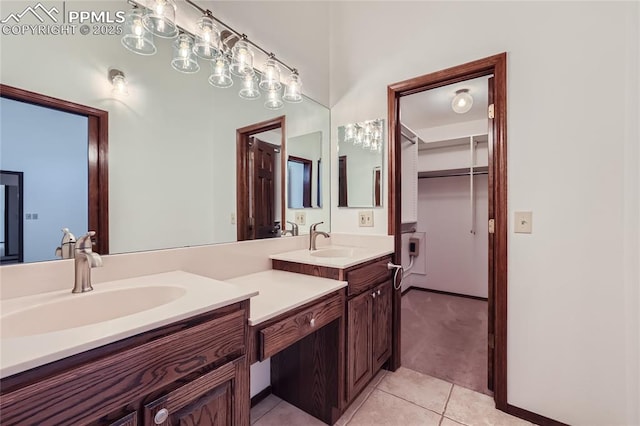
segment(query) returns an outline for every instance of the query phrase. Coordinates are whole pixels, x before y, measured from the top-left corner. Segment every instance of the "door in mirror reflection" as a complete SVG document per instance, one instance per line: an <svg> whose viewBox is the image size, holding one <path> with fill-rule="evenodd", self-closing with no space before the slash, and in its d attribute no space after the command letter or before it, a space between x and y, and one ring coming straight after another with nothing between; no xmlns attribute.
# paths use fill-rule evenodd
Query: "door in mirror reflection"
<svg viewBox="0 0 640 426"><path fill-rule="evenodd" d="M0 264L19 263L23 262L24 255L23 244L23 173L19 172L0 170L0 214L3 219L3 223L0 229Z"/></svg>
<svg viewBox="0 0 640 426"><path fill-rule="evenodd" d="M283 188L284 177L282 160L284 147L285 121L284 117L279 117L275 119L245 127L237 130L237 241L279 237L281 233L281 226L284 209Z"/></svg>

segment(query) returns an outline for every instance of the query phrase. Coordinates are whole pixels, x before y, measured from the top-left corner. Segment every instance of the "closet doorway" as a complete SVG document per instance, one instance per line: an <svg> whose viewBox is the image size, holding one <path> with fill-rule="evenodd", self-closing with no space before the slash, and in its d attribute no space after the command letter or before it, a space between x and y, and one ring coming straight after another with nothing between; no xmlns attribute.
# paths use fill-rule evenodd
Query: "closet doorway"
<svg viewBox="0 0 640 426"><path fill-rule="evenodd" d="M481 299L486 298L488 302L431 292L432 298L448 296L471 303L478 302L481 310L486 312L486 328L480 344L486 352L487 389L492 389L497 408L507 411L506 388L506 251L507 229L506 188L506 53L497 55L388 86L390 148L389 153L389 202L389 233L395 236L395 261L399 264L409 265L409 240L413 231L424 230L427 225L419 218L418 205L422 205L437 223L428 225L433 233L441 233L434 240L445 238L441 228L444 220L464 224L468 233L463 251L472 252L471 263L458 252L454 255L469 265L456 269L456 258L446 257L431 262L431 270L426 270L427 259L419 267L431 280L419 279L413 283L442 292L462 294ZM469 100L467 95L474 96L474 83L486 87L486 100L477 92L474 102L483 104L484 127L478 131L482 123L478 117L475 129L471 124L447 123L443 117L441 123L433 123L430 130L412 128L405 121L411 121L402 104L411 105L411 98L417 94L447 95L447 108L466 109L464 103L452 102L453 96ZM394 330L392 368L402 365L402 322L409 319L402 316L402 295L396 291L393 302ZM438 247L427 247L431 242L429 236L416 232L412 246L432 258ZM461 166L453 153L466 144L466 163ZM446 274L447 268L454 283L449 291L437 278ZM440 149L441 156L429 155L428 151ZM465 274L476 278L469 280L460 279ZM458 211L463 204L467 206L464 213ZM460 199L464 189L468 199ZM418 151L427 151L421 159ZM458 209L447 214L447 208ZM469 311L470 307L462 307L461 311ZM468 113L455 111L460 116ZM414 126L422 127L416 120ZM478 265L479 258L485 265ZM414 260L419 263L419 254Z"/></svg>

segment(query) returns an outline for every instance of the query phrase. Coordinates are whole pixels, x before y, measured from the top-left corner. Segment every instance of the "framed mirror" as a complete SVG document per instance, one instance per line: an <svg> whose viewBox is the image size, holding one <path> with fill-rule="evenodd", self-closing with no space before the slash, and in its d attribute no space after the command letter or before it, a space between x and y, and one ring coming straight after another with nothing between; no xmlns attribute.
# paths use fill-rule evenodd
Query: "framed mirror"
<svg viewBox="0 0 640 426"><path fill-rule="evenodd" d="M346 125L338 127L338 207L354 207L359 208L382 207L383 196L382 192L383 174L383 153L386 137L385 132L384 119L376 119Z"/></svg>
<svg viewBox="0 0 640 426"><path fill-rule="evenodd" d="M255 100L244 100L237 95L243 82L233 76L233 86L224 89L210 86L208 79L212 69L211 61L200 61L200 71L193 74L179 73L170 66L173 40L155 39L157 54L150 56L139 56L125 49L118 35L85 35L77 34L62 36L19 36L3 37L0 58L1 83L105 112L109 121L106 128L98 130L108 137L108 150L101 151L106 161L103 176L108 177L108 208L106 212L106 229L97 237L108 243L106 253L122 253L237 241L238 224L235 151L237 130L250 125L282 116L286 117L285 141L293 140L311 134L320 135L323 159L329 158L330 113L328 108L306 97L300 104L285 104L281 110L265 109L266 94ZM84 145L84 160L77 160L77 154L59 149L60 156L69 160L71 164L52 158L43 161L41 170L49 170L50 195L72 184L83 190L91 202L86 178L61 178L63 170L87 170L87 159L95 159L95 152L89 152ZM93 227L87 203L82 201L84 224L73 224L71 218L61 218L47 226L47 237L42 232L36 243L25 242L25 254L29 244L37 244L42 255L24 261L56 260L55 251L62 238L61 228L69 228L77 237ZM67 205L58 197L32 196L30 192L29 178L25 172L25 214L41 212L38 220L24 220L24 234L35 232L36 225L42 225L50 206ZM326 202L313 207L300 227L300 233L307 232L309 223L321 221L330 226L329 206ZM318 172L320 200L329 199L329 162L319 158ZM287 208L286 171L276 188L283 193L284 206L278 214L288 221L295 221L295 208ZM116 12L131 8L126 2L96 1L91 4L92 9ZM127 83L127 96L115 93L110 77L114 69L120 70ZM2 151L6 143L4 107L0 119ZM73 203L82 199L74 196Z"/></svg>

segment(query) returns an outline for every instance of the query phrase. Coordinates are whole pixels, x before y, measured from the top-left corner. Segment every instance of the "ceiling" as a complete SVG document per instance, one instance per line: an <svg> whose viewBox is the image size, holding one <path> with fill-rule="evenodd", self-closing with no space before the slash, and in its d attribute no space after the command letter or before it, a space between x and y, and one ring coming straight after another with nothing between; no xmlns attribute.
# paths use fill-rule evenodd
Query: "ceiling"
<svg viewBox="0 0 640 426"><path fill-rule="evenodd" d="M415 131L427 128L443 126L476 120L485 119L488 102L488 76L486 76L453 84L400 98L400 114L402 123ZM451 107L451 101L459 89L468 89L474 101L471 110L464 114L455 113Z"/></svg>

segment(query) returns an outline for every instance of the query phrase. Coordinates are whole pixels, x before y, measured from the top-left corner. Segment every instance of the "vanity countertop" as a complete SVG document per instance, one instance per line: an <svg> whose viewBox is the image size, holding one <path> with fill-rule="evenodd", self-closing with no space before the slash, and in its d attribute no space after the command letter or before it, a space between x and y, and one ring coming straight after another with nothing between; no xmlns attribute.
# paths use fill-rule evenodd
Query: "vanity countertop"
<svg viewBox="0 0 640 426"><path fill-rule="evenodd" d="M343 269L393 253L393 249L377 247L366 247L336 246L332 245L318 248L315 252L307 249L298 250L271 255L270 259L334 268ZM340 252L348 252L348 256L322 257L317 255L329 251Z"/></svg>
<svg viewBox="0 0 640 426"><path fill-rule="evenodd" d="M71 294L70 289L5 300L1 302L1 322L0 377L6 377L51 362L98 347L256 296L257 290L248 286L239 286L181 271L163 273L102 283L94 286L94 291L80 294ZM100 318L97 322L91 318L79 327L77 320L83 316L83 308L87 317ZM39 315L20 315L23 310L36 310ZM47 313L57 313L60 309L65 313L54 318L45 317ZM111 319L115 310L123 313ZM64 326L66 322L73 326Z"/></svg>
<svg viewBox="0 0 640 426"><path fill-rule="evenodd" d="M259 292L259 295L251 299L249 324L253 326L268 320L292 309L296 308L347 286L347 282L284 271L274 270L269 270L230 279L226 281L244 289L249 292Z"/></svg>

